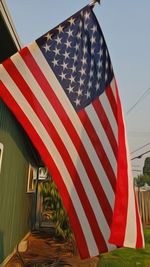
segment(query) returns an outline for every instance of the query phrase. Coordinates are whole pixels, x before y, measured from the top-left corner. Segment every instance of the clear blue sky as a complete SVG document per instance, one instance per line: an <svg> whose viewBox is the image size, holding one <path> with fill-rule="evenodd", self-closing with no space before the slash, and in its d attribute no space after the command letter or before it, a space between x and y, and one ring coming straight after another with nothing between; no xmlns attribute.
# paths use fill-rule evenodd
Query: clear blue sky
<svg viewBox="0 0 150 267"><path fill-rule="evenodd" d="M119 88L126 123L129 146L130 151L133 151L141 146L150 142L150 94L141 101L128 115L126 114L129 109L150 86L150 0L101 0L101 7L97 4L94 9L99 22L103 31L110 54L116 77ZM83 0L30 0L23 1L17 0L6 0L7 4L23 46L28 44L36 39L74 13L90 2ZM141 169L143 163L144 157L140 160L136 160L131 163L134 165L140 165L132 169ZM150 150L150 145L131 156L133 157L147 150ZM150 157L150 154L145 155Z"/></svg>

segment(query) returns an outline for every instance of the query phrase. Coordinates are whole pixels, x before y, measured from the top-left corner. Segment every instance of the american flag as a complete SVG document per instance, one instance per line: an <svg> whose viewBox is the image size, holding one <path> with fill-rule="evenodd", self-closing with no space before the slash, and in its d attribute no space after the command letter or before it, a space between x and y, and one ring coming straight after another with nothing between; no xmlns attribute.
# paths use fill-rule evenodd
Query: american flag
<svg viewBox="0 0 150 267"><path fill-rule="evenodd" d="M131 247L143 247L144 243L142 229L135 197L133 187L133 182L128 155L125 129L120 101L109 54L101 29L91 7L87 6L28 46L4 62L0 68L0 95L22 125L37 149L50 172L57 186L68 214L76 240L79 251L82 258L91 257L118 247L126 246Z"/></svg>

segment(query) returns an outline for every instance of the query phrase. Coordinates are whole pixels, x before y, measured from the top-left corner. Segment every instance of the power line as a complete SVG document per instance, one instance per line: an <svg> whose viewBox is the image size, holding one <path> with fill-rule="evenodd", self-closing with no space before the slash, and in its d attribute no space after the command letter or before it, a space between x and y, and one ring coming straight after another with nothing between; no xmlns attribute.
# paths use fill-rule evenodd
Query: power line
<svg viewBox="0 0 150 267"><path fill-rule="evenodd" d="M150 143L148 143L144 145L135 150L130 153L131 154L135 153L136 152L149 145L150 145Z"/></svg>
<svg viewBox="0 0 150 267"><path fill-rule="evenodd" d="M150 150L149 150L145 152L131 159L131 160L138 159L139 159L144 155L150 152Z"/></svg>
<svg viewBox="0 0 150 267"><path fill-rule="evenodd" d="M150 88L148 88L141 96L136 102L132 107L131 105L131 107L127 112L126 114L128 115L139 103L140 101L141 103L141 100L145 98L150 92Z"/></svg>

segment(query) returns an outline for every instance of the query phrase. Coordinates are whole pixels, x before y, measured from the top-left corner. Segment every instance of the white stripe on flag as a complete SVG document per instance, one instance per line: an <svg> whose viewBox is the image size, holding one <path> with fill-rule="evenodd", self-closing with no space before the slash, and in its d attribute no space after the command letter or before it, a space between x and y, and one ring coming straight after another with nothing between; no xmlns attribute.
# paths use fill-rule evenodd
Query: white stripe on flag
<svg viewBox="0 0 150 267"><path fill-rule="evenodd" d="M133 184L133 177L131 167L131 163L129 159L129 155L128 146L126 135L126 128L125 131L125 138L127 155L128 171L128 205L127 214L126 229L125 233L124 244L122 244L126 247L131 247L135 248L135 246L137 238L137 230L136 215L135 198ZM125 123L124 126L125 128ZM124 120L124 117L123 118Z"/></svg>
<svg viewBox="0 0 150 267"><path fill-rule="evenodd" d="M114 97L116 101L117 104L117 100L116 89L115 82L114 78L111 82L110 86L111 86Z"/></svg>
<svg viewBox="0 0 150 267"><path fill-rule="evenodd" d="M116 177L116 170L117 164L116 159L114 155L114 153L108 139L103 127L92 105L90 105L86 107L86 111L91 122L96 131L98 137L103 146L103 147L111 165L115 175Z"/></svg>
<svg viewBox="0 0 150 267"><path fill-rule="evenodd" d="M105 92L100 96L100 100L101 104L102 105L107 117L110 124L116 140L116 143L118 143L118 128L117 123L112 111L109 101Z"/></svg>

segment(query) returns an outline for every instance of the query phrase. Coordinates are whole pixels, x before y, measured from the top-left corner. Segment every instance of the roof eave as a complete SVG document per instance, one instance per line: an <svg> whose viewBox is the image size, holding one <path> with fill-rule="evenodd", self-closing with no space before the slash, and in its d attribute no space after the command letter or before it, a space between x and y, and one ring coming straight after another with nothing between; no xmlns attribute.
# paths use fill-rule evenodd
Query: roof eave
<svg viewBox="0 0 150 267"><path fill-rule="evenodd" d="M16 31L14 24L12 20L6 4L5 0L0 0L0 10L3 17L7 26L9 32L12 38L17 49L18 50L20 50L22 47L22 45L19 37Z"/></svg>

